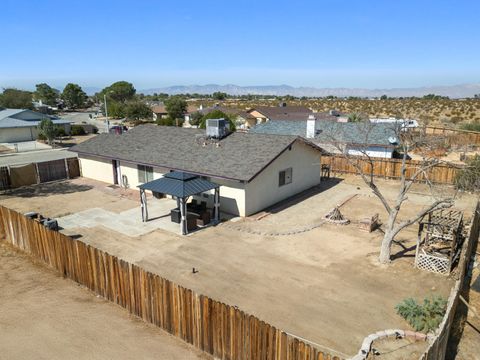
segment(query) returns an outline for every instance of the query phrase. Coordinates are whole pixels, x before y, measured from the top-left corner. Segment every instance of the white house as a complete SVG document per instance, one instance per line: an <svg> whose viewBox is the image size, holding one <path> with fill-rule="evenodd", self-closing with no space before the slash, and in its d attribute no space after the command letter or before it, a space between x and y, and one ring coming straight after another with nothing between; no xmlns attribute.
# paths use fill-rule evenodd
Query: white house
<svg viewBox="0 0 480 360"><path fill-rule="evenodd" d="M222 211L236 215L247 216L260 211L278 202L319 184L320 180L320 161L321 149L310 141L296 136L280 136L264 134L232 133L220 139L208 139L205 130L189 128L169 127L153 125L140 125L121 135L101 134L70 149L78 154L82 172L82 176L135 189L138 185L161 177L166 173L172 171L180 171L198 175L220 185L220 204ZM207 201L210 207L213 203L213 193L201 194L202 201Z"/></svg>
<svg viewBox="0 0 480 360"><path fill-rule="evenodd" d="M50 118L55 125L62 126L65 130L66 133L70 133L70 126L71 122L63 119L58 119L52 118L47 115L30 110L20 109L5 109L0 111L0 143L12 143L36 140L38 135L37 126L44 118Z"/></svg>

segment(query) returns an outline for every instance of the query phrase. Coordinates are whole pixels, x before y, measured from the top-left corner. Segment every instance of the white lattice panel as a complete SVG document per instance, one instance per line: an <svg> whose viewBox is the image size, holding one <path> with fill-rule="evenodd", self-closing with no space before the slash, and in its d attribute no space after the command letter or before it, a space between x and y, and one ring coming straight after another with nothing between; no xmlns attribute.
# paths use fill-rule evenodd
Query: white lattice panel
<svg viewBox="0 0 480 360"><path fill-rule="evenodd" d="M442 258L428 255L419 253L417 260L417 268L431 272L448 275L450 271L449 259Z"/></svg>

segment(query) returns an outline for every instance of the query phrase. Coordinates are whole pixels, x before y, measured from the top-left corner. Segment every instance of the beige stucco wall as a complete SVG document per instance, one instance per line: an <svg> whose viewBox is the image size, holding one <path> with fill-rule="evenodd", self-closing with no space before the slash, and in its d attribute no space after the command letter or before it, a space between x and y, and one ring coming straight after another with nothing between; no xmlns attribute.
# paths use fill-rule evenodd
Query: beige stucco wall
<svg viewBox="0 0 480 360"><path fill-rule="evenodd" d="M5 128L0 130L0 143L12 143L26 141L31 141L36 139L38 133L36 127L26 127L22 128Z"/></svg>
<svg viewBox="0 0 480 360"><path fill-rule="evenodd" d="M289 197L318 184L320 180L320 153L299 141L292 146L291 150L286 150L271 164L251 182L247 184L237 181L214 178L208 179L220 185L220 205L221 211L240 216L248 216ZM82 169L82 176L113 184L113 172L111 160L107 160L79 155ZM120 161L120 174L127 176L129 188L136 189L139 184L137 165ZM292 167L292 183L278 187L279 172ZM209 207L213 207L214 195L214 190L206 193L194 196L199 201L206 201ZM166 173L169 169L154 168L154 179L158 179Z"/></svg>
<svg viewBox="0 0 480 360"><path fill-rule="evenodd" d="M106 182L112 184L113 182L113 170L112 161L96 157L81 155L79 153L79 160L81 168L81 172L83 177L94 179L100 181Z"/></svg>
<svg viewBox="0 0 480 360"><path fill-rule="evenodd" d="M320 183L320 153L304 143L296 142L291 149L284 152L268 167L246 186L246 202L245 214L248 216L264 209L278 202ZM292 182L279 187L279 172L291 167L292 169Z"/></svg>
<svg viewBox="0 0 480 360"><path fill-rule="evenodd" d="M137 189L137 186L141 184L138 180L138 171L137 164L128 163L120 160L120 179L124 175L127 177L128 187L133 189ZM163 176L168 170L168 169L153 167L153 180L157 179Z"/></svg>
<svg viewBox="0 0 480 360"><path fill-rule="evenodd" d="M245 184L237 181L214 178L208 178L208 180L220 185L220 208L221 212L225 212L234 215L245 216ZM214 203L214 190L194 196L193 198L200 202L201 201L206 201L208 207L213 207Z"/></svg>

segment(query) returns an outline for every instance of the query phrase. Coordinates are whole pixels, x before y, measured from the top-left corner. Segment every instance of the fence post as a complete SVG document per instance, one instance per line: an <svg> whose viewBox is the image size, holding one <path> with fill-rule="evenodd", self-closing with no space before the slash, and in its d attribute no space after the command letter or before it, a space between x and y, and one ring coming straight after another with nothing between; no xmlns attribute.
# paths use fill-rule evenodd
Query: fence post
<svg viewBox="0 0 480 360"><path fill-rule="evenodd" d="M37 181L37 184L40 184L41 181L40 176L38 165L38 163L37 162L33 163L35 164L35 168Z"/></svg>
<svg viewBox="0 0 480 360"><path fill-rule="evenodd" d="M66 179L70 179L69 170L69 168L67 158L64 159L64 160L66 172Z"/></svg>

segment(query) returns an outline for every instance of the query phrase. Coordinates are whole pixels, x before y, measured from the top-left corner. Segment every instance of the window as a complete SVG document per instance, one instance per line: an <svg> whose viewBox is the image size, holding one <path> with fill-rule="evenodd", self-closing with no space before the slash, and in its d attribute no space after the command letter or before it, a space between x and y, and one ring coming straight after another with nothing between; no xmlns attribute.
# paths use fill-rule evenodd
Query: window
<svg viewBox="0 0 480 360"><path fill-rule="evenodd" d="M153 180L153 167L140 165L137 165L138 173L138 179L139 183L145 183Z"/></svg>
<svg viewBox="0 0 480 360"><path fill-rule="evenodd" d="M279 186L284 186L282 185L290 184L292 181L292 168L289 168L279 172Z"/></svg>

